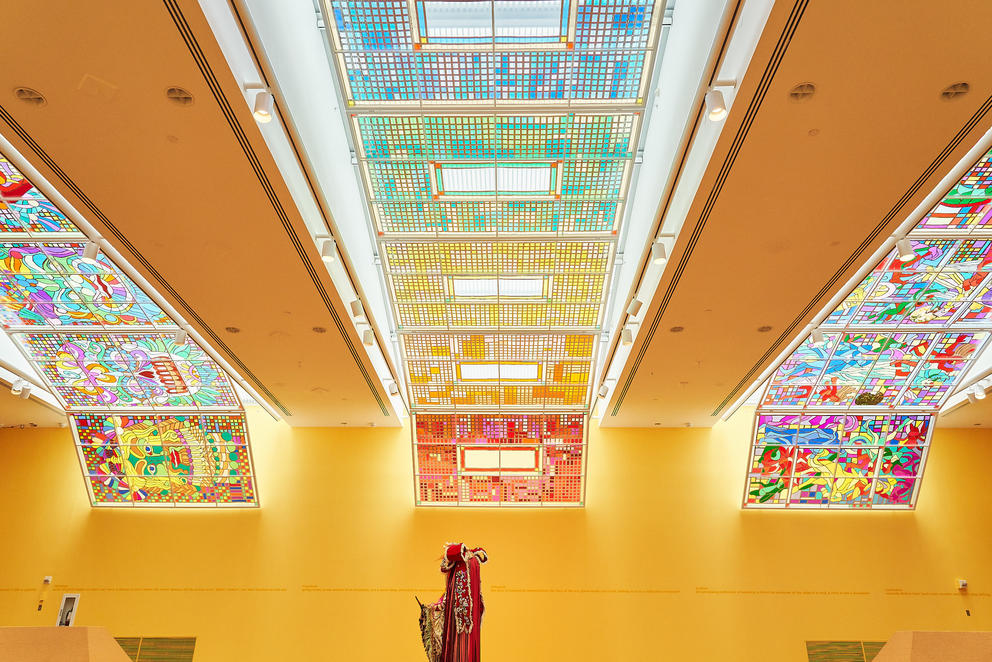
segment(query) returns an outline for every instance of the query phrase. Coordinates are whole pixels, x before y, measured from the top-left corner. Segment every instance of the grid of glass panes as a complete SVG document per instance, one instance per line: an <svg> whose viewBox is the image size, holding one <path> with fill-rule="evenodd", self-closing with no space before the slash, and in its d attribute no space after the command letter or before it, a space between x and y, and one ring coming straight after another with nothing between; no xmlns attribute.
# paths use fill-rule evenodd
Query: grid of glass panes
<svg viewBox="0 0 992 662"><path fill-rule="evenodd" d="M581 506L584 498L585 424L583 414L505 414L417 414L415 422L415 473L417 505L508 506Z"/></svg>

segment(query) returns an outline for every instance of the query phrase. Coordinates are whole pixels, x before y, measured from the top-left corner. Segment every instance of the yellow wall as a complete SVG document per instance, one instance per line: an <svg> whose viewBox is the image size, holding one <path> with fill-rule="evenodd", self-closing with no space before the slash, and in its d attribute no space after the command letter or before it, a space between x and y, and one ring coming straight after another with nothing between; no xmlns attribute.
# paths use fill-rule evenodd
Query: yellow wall
<svg viewBox="0 0 992 662"><path fill-rule="evenodd" d="M413 594L432 600L443 590L436 559L445 540L485 546L492 557L482 574L487 610L482 645L488 662L554 660L804 661L804 639L885 639L898 629L992 629L992 472L992 440L984 430L938 430L916 513L743 512L739 507L751 419L749 411L712 430L593 430L590 439L588 506L580 510L415 509L412 505L411 454L407 430L293 429L253 411L251 430L263 509L247 511L91 510L67 430L0 431L0 625L52 625L62 591L82 593L76 624L108 626L114 635L196 635L200 662L259 660L422 660ZM41 613L35 611L43 575L56 577ZM967 597L953 590L958 576L972 583Z"/></svg>

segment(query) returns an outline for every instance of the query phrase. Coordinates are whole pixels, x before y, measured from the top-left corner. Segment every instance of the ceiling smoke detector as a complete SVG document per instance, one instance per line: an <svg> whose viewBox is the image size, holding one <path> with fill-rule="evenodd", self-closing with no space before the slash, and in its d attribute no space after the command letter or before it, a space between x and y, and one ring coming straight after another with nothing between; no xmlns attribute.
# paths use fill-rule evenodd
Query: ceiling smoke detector
<svg viewBox="0 0 992 662"><path fill-rule="evenodd" d="M795 85L789 92L789 96L791 100L799 102L809 100L815 93L816 88L814 84L809 82L806 82Z"/></svg>
<svg viewBox="0 0 992 662"><path fill-rule="evenodd" d="M40 106L46 105L47 101L43 95L35 89L27 87L16 87L13 91L15 98L31 105Z"/></svg>
<svg viewBox="0 0 992 662"><path fill-rule="evenodd" d="M970 85L966 82L959 82L949 86L941 91L940 95L942 99L949 101L960 97L966 94L970 91Z"/></svg>
<svg viewBox="0 0 992 662"><path fill-rule="evenodd" d="M181 87L174 86L167 88L165 94L167 99L173 103L180 106L188 106L194 104L194 98L191 92Z"/></svg>

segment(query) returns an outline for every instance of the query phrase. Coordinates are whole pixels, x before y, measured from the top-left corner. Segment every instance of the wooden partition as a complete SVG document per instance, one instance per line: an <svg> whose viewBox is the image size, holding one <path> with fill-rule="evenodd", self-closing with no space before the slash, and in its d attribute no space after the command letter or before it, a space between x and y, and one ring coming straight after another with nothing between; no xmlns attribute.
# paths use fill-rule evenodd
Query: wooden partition
<svg viewBox="0 0 992 662"><path fill-rule="evenodd" d="M0 660L22 662L131 662L129 658L106 629L102 627L0 627Z"/></svg>
<svg viewBox="0 0 992 662"><path fill-rule="evenodd" d="M901 631L894 634L875 658L873 662L992 662L992 632L937 632Z"/></svg>

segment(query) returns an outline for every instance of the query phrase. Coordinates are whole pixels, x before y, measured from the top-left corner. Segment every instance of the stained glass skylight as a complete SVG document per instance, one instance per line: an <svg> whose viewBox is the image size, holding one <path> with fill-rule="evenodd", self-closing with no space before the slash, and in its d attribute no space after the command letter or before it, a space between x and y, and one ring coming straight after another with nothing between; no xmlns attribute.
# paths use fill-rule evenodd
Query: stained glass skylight
<svg viewBox="0 0 992 662"><path fill-rule="evenodd" d="M992 151L984 156L909 233L909 250L892 250L850 291L842 302L801 345L776 368L763 393L757 415L744 503L746 507L835 508L911 508L915 506L933 424L938 413L988 343L992 327L992 226L986 225L991 209Z"/></svg>
<svg viewBox="0 0 992 662"><path fill-rule="evenodd" d="M585 451L584 415L578 414L544 414L534 415L512 414L418 414L416 418L415 470L417 485L417 500L419 505L469 505L492 506L530 505L582 505L584 497Z"/></svg>
<svg viewBox="0 0 992 662"><path fill-rule="evenodd" d="M229 375L189 337L177 338L178 326L161 307L4 157L0 156L0 326L14 341L59 403L68 411L93 506L142 505L197 506L212 505L257 505L244 412Z"/></svg>
<svg viewBox="0 0 992 662"><path fill-rule="evenodd" d="M384 277L389 292L418 439L428 431L424 421L460 421L482 440L490 430L496 436L513 416L538 440L545 429L536 421L574 415L580 438L592 400L595 348L602 328L613 266L642 127L643 105L658 37L657 3L647 0L504 0L364 2L325 0L331 42ZM578 491L542 490L538 478L518 476L510 493L497 478L462 480L454 469L428 489L420 478L419 503L581 503L581 472L571 477ZM521 458L521 452L491 456Z"/></svg>

